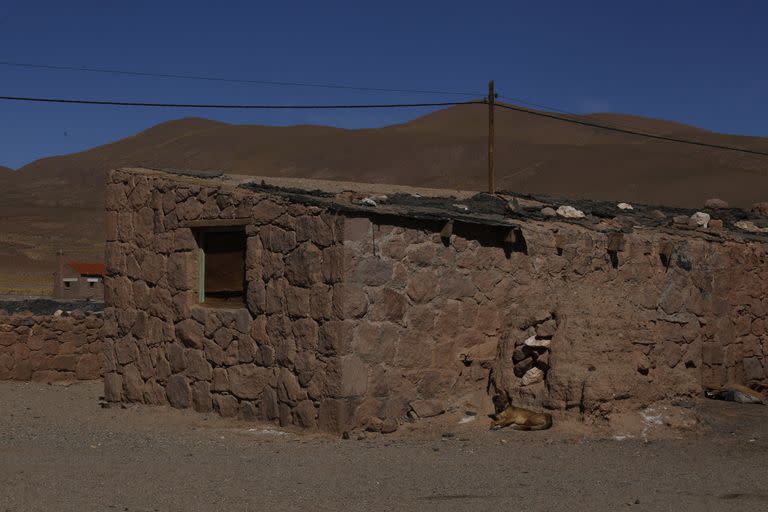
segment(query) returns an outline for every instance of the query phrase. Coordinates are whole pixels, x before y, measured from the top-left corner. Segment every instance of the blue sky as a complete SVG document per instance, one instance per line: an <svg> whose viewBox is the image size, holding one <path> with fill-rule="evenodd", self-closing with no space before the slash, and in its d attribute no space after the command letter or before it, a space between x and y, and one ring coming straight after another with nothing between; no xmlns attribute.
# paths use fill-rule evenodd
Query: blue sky
<svg viewBox="0 0 768 512"><path fill-rule="evenodd" d="M376 87L483 92L492 77L500 94L576 112L609 111L670 119L728 133L768 135L768 32L768 1L549 1L461 2L438 1L334 2L199 1L107 2L100 0L0 0L0 61L217 76L246 79L332 83ZM324 124L353 128L381 126L413 118L423 111L353 111L287 112L162 110L0 103L0 164L16 168L38 158L81 150L127 136L160 122L181 117L202 116L230 122L283 125L303 123ZM46 71L0 66L0 95L206 103L312 103L453 100L453 96L361 92L115 76L69 71Z"/></svg>

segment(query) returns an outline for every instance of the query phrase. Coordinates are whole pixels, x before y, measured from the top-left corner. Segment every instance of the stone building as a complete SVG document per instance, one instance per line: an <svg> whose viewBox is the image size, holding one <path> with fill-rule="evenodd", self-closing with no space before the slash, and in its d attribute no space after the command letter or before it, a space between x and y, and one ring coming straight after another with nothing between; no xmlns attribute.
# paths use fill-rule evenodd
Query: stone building
<svg viewBox="0 0 768 512"><path fill-rule="evenodd" d="M605 203L570 203L588 212L583 218L549 217L552 200L461 194L451 198L395 186L383 197L359 193L374 186L130 169L112 171L107 184L106 308L104 323L105 389L107 400L160 404L333 431L375 423L391 430L407 418L431 416L458 407L489 413L491 393L507 394L516 404L595 420L662 400L701 395L702 388L733 381L766 388L768 283L766 234L743 232L734 225L745 213L721 210L710 228L680 221L681 211L667 212L637 206L630 213Z"/></svg>
<svg viewBox="0 0 768 512"><path fill-rule="evenodd" d="M105 265L101 263L73 261L65 261L63 251L59 250L57 254L57 269L53 276L53 297L57 299L80 299L103 300L104 294L104 281Z"/></svg>

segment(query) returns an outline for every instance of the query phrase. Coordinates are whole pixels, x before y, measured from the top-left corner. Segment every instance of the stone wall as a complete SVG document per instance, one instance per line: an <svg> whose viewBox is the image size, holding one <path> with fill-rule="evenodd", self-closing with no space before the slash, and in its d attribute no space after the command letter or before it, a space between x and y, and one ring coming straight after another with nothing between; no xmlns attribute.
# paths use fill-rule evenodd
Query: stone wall
<svg viewBox="0 0 768 512"><path fill-rule="evenodd" d="M224 186L205 186L120 172L112 173L107 189L106 302L104 340L106 363L105 387L107 400L164 404L201 411L217 410L221 415L278 421L283 425L296 424L306 428L338 429L340 399L351 394L349 374L356 369L342 355L345 332L340 312L332 310L332 289L342 276L341 218L316 208ZM199 304L197 292L197 246L192 228L184 225L204 219L219 225L247 220L247 304L237 309L218 309Z"/></svg>
<svg viewBox="0 0 768 512"><path fill-rule="evenodd" d="M41 382L45 383L100 379L102 375L101 368L103 359L100 332L103 322L100 313L87 313L80 311L54 315L34 315L30 313L19 313L9 314L0 309L0 380L16 380Z"/></svg>
<svg viewBox="0 0 768 512"><path fill-rule="evenodd" d="M765 243L669 230L634 229L622 234L608 222L591 228L562 221L521 220L518 239L510 246L493 226L457 223L447 236L441 223L391 215L337 213L289 194L245 190L226 180L208 180L149 171L114 171L107 186L107 267L104 339L106 399L161 404L326 430L363 426L390 431L407 418L431 416L446 409L464 407L488 413L492 393L506 393L515 403L597 419L664 399L701 394L702 388L734 381L766 388L768 270ZM198 304L196 226L246 225L247 302L238 309L217 309Z"/></svg>
<svg viewBox="0 0 768 512"><path fill-rule="evenodd" d="M684 396L701 396L703 387L739 382L761 389L768 388L768 334L765 319L768 302L768 269L765 243L726 241L714 243L694 234L684 236L661 232L640 231L626 235L620 251L608 253L610 234L556 222L528 222L523 226L524 250L510 251L492 243L499 238L471 226L445 240L435 225L373 217L348 219L345 239L348 318L354 318L352 349L370 369L365 404L372 415L403 417L417 400L428 401L429 412L476 403L484 391L506 393L517 405L580 413L590 419L606 417L615 411L643 407L656 401Z"/></svg>

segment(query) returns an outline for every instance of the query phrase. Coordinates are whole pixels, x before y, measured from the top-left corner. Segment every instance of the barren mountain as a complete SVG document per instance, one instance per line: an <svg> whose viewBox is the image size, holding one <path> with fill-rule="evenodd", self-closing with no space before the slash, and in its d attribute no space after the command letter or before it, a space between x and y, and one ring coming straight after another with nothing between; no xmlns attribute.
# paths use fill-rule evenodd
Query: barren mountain
<svg viewBox="0 0 768 512"><path fill-rule="evenodd" d="M101 258L103 231L103 176L108 169L124 166L216 170L255 175L306 177L477 190L486 188L487 106L473 105L440 110L407 123L376 129L349 130L318 126L279 127L229 124L197 118L191 118L160 124L136 135L80 153L38 160L12 173L0 171L0 234L0 288L38 288L48 285L53 253L57 247L84 258ZM708 197L719 197L735 205L745 206L768 197L768 158L646 139L500 109L496 115L497 188L523 192L680 206L698 206ZM723 135L672 122L615 114L592 114L581 119L699 141L768 151L768 138ZM18 279L18 268L34 278Z"/></svg>

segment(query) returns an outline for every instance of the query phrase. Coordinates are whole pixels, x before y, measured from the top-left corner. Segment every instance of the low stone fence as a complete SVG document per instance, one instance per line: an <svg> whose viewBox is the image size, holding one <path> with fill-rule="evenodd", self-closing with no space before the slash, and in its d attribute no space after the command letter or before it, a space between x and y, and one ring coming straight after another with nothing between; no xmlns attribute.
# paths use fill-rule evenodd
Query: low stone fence
<svg viewBox="0 0 768 512"><path fill-rule="evenodd" d="M101 313L85 312L77 310L70 313L57 312L51 315L34 315L28 312L10 314L0 309L0 380L36 381L45 383L100 379L102 374L103 360L100 332L103 322Z"/></svg>

